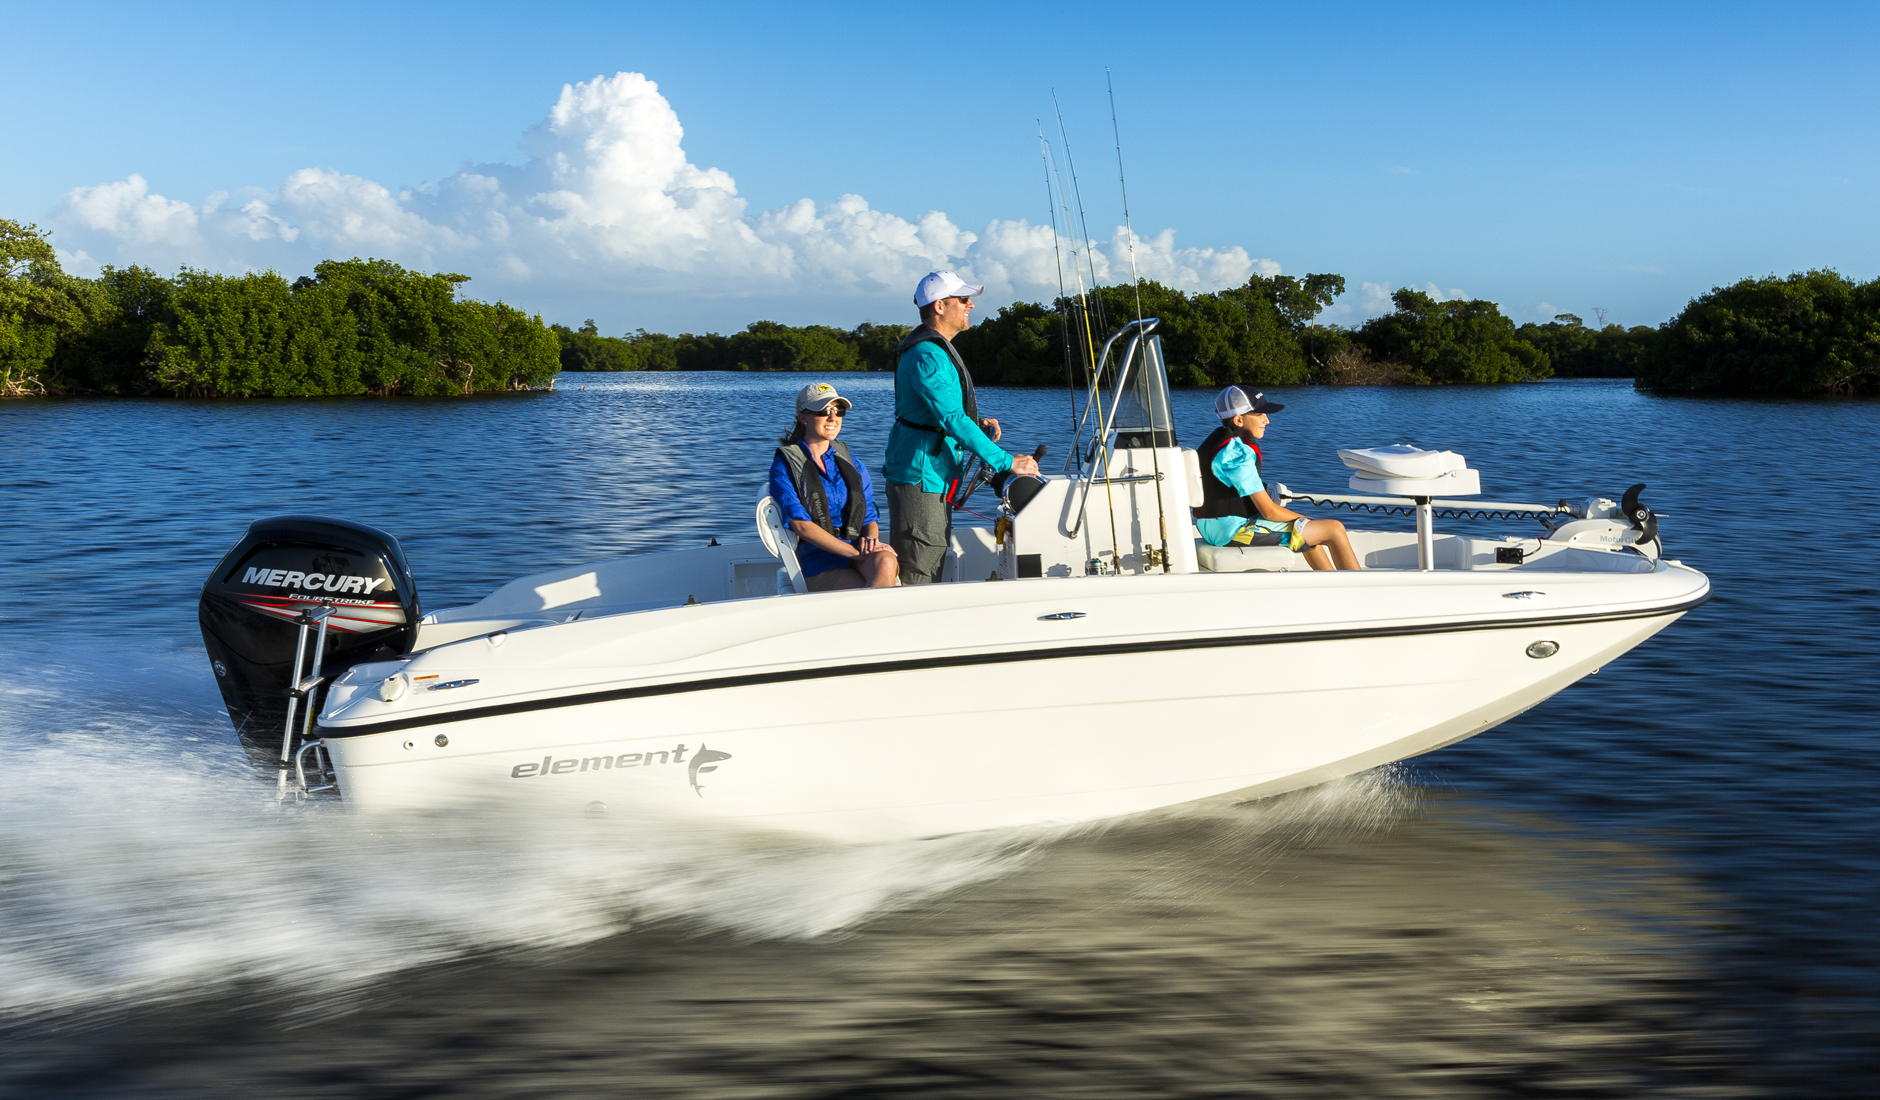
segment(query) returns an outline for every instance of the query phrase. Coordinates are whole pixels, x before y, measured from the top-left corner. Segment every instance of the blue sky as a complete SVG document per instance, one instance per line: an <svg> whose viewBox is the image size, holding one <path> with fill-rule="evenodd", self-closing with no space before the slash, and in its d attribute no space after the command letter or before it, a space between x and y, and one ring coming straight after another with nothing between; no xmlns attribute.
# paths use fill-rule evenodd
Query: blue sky
<svg viewBox="0 0 1880 1100"><path fill-rule="evenodd" d="M886 5L450 4L300 6L95 4L0 4L8 45L0 72L0 215L49 225L74 271L108 262L304 271L323 255L371 254L474 276L470 289L573 323L592 315L606 331L735 329L756 318L835 323L906 319L913 277L942 262L989 280L989 302L1049 296L1047 209L1035 127L1059 91L1090 224L1112 279L1128 270L1103 69L1113 70L1140 259L1187 289L1212 289L1254 270L1342 273L1351 287L1332 318L1350 324L1380 310L1386 290L1406 285L1494 300L1519 321L1562 310L1654 325L1715 284L1822 265L1865 279L1880 273L1880 5L1222 5L947 6L923 15Z"/></svg>

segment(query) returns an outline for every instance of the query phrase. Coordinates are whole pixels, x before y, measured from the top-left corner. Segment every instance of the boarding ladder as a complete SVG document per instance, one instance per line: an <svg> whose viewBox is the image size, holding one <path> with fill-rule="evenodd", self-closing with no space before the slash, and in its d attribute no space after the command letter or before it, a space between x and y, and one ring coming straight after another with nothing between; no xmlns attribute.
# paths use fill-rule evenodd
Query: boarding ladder
<svg viewBox="0 0 1880 1100"><path fill-rule="evenodd" d="M284 801L289 795L289 768L294 772L293 794L297 799L337 790L336 776L322 740L308 738L317 708L313 694L327 681L321 672L328 629L328 620L336 610L331 602L304 608L294 620L299 630L290 686L286 689L288 704L277 770L277 801ZM310 751L314 752L315 777L319 785L309 786L305 758ZM299 750L294 749L296 717L304 700ZM314 635L311 663L306 665L309 633Z"/></svg>

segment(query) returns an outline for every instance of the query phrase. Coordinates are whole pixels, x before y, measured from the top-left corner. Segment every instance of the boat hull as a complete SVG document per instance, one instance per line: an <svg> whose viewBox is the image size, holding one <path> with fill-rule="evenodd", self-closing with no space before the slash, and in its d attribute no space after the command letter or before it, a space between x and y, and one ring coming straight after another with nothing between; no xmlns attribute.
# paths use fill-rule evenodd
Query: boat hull
<svg viewBox="0 0 1880 1100"><path fill-rule="evenodd" d="M1085 822L1203 799L1265 797L1418 755L1495 727L1599 669L1676 620L1693 601L1688 592L1670 608L1636 607L1489 622L1449 621L1213 636L1119 638L946 659L851 661L768 674L706 677L649 687L597 690L385 724L377 731L322 727L344 798L363 810L416 808L500 796L576 808L700 814L756 827L847 840L929 836L1002 827ZM1551 658L1528 654L1539 640L1559 647Z"/></svg>

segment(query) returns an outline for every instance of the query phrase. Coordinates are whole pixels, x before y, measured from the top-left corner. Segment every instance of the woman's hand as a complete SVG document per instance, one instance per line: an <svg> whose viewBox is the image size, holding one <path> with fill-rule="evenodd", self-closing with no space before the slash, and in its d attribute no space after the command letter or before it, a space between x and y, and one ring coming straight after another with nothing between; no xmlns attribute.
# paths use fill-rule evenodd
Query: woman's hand
<svg viewBox="0 0 1880 1100"><path fill-rule="evenodd" d="M887 548L885 544L881 542L875 537L865 535L857 537L853 544L858 556L876 552Z"/></svg>

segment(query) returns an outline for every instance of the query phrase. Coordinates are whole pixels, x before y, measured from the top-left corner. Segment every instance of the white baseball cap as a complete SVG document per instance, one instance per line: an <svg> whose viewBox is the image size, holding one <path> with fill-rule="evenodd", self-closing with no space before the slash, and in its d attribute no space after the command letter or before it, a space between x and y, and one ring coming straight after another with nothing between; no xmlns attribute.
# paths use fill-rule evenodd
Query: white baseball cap
<svg viewBox="0 0 1880 1100"><path fill-rule="evenodd" d="M839 403L840 407L845 410L852 407L852 402L839 394L833 386L827 383L812 383L803 387L799 392L796 399L796 408L798 412L807 411L821 412L832 403Z"/></svg>
<svg viewBox="0 0 1880 1100"><path fill-rule="evenodd" d="M1249 413L1271 414L1282 410L1284 405L1265 400L1263 393L1255 393L1242 386L1230 385L1220 392L1215 401L1215 411L1221 420Z"/></svg>
<svg viewBox="0 0 1880 1100"><path fill-rule="evenodd" d="M943 270L930 273L920 281L914 294L914 304L918 307L923 307L942 299L952 297L976 297L983 292L985 286L968 284L952 272Z"/></svg>

